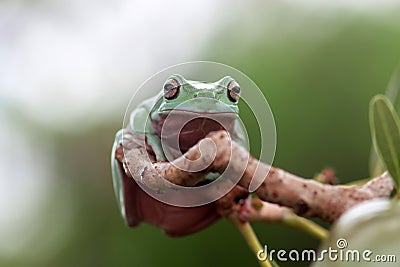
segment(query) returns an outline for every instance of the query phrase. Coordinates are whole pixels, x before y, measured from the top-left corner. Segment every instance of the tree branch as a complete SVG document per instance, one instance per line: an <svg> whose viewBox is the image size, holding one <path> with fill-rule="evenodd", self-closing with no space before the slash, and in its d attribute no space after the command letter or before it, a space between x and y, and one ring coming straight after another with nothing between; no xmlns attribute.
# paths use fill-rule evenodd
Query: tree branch
<svg viewBox="0 0 400 267"><path fill-rule="evenodd" d="M194 146L181 157L171 162L165 162L140 164L141 169L133 168L139 172L141 180L149 184L156 183L152 186L157 186L157 180L163 178L175 184L186 186L194 186L200 181L204 180L206 174L210 172L217 172L222 173L229 168L230 176L240 175L239 185L248 188L252 179L257 178L263 180L262 184L255 192L260 199L291 208L297 214L310 217L318 217L329 222L333 222L351 207L363 201L376 198L384 198L389 196L394 186L392 179L387 172L361 186L337 186L320 183L311 179L304 179L282 170L261 162L251 156L248 151L230 139L226 131L211 132L207 137ZM137 151L125 150L125 164L137 164ZM194 172L184 170L197 169L202 171ZM158 172L153 172L152 168Z"/></svg>
<svg viewBox="0 0 400 267"><path fill-rule="evenodd" d="M265 202L257 198L247 198L244 202L239 209L238 215L241 220L252 222L255 221L261 221L269 223L272 222L281 222L287 225L298 229L308 233L324 241L328 236L328 231L312 221L305 218L299 216L292 212L292 210L286 207L280 206L276 204Z"/></svg>

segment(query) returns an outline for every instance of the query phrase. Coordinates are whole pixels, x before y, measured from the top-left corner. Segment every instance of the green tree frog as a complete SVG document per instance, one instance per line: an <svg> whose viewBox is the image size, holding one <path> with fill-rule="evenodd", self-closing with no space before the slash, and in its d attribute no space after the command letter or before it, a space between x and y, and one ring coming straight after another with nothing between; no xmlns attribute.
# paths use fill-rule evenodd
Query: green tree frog
<svg viewBox="0 0 400 267"><path fill-rule="evenodd" d="M240 97L241 89L237 82L232 78L227 76L215 82L205 82L186 80L183 76L175 74L169 77L161 88L161 93L143 102L131 114L129 124L126 129L119 131L116 135L111 157L114 188L122 215L129 226L135 226L142 221L155 225L163 229L168 235L177 236L189 234L204 228L219 218L213 203L197 207L177 207L163 203L153 198L143 191L132 178L128 176L122 164L116 157L117 150L126 138L138 140L138 144L145 147L151 161L171 161L184 153L210 132L225 129L230 133L233 139L240 143L244 142L242 126L238 122L238 102ZM123 131L131 133L124 136ZM216 178L210 175L210 179Z"/></svg>

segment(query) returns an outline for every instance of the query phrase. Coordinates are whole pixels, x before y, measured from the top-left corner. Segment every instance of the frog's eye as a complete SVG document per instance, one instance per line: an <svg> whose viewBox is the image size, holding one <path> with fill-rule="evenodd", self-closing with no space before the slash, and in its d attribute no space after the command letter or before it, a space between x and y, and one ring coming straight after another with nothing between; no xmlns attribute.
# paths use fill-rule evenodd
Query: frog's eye
<svg viewBox="0 0 400 267"><path fill-rule="evenodd" d="M179 93L180 85L175 79L169 79L164 85L164 96L167 100L171 100L176 98L177 97Z"/></svg>
<svg viewBox="0 0 400 267"><path fill-rule="evenodd" d="M235 103L238 102L238 101L240 97L240 90L241 92L240 86L234 81L232 81L228 84L227 89L227 93L228 97L231 101Z"/></svg>

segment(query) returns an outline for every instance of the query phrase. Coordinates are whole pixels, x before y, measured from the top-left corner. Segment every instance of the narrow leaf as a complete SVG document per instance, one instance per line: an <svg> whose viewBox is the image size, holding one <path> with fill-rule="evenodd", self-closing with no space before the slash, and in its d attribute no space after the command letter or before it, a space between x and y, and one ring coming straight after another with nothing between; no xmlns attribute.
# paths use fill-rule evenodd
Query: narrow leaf
<svg viewBox="0 0 400 267"><path fill-rule="evenodd" d="M394 108L398 113L400 110L400 65L393 73L390 80L386 90L386 95L387 97L394 106Z"/></svg>
<svg viewBox="0 0 400 267"><path fill-rule="evenodd" d="M397 112L398 115L400 111L400 65L399 65L392 75L388 85L386 89L386 95L387 97L394 106L394 108ZM369 165L370 175L371 177L375 177L379 175L384 171L384 167L379 159L379 158L373 146L371 148Z"/></svg>
<svg viewBox="0 0 400 267"><path fill-rule="evenodd" d="M370 104L370 122L373 144L380 160L389 172L397 185L398 186L400 179L400 123L399 118L390 101L384 95L378 95L373 97Z"/></svg>

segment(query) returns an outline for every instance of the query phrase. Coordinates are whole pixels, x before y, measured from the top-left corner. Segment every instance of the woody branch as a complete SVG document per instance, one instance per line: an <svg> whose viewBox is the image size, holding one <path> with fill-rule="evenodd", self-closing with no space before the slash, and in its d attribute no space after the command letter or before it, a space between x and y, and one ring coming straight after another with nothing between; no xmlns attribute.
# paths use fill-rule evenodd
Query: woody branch
<svg viewBox="0 0 400 267"><path fill-rule="evenodd" d="M363 201L376 198L387 198L393 190L394 184L388 173L384 173L361 186L348 186L323 184L313 180L302 178L280 169L265 164L252 157L248 151L230 139L229 135L226 131L211 132L207 137L194 146L182 156L172 162L163 162L153 163L143 160L142 164L137 163L138 150L132 149L125 149L124 157L120 156L119 158L129 170L137 170L141 180L147 183L155 183L158 179L163 178L177 185L194 186L205 178L205 174L212 172L223 173L228 167L231 175L240 175L239 185L248 188L252 178L264 180L255 192L261 200L290 208L294 212L300 215L310 217L318 217L328 222L333 222L342 214L351 207ZM186 171L191 169L202 170L195 172ZM136 163L131 161L136 158ZM140 153L146 153L142 149Z"/></svg>

